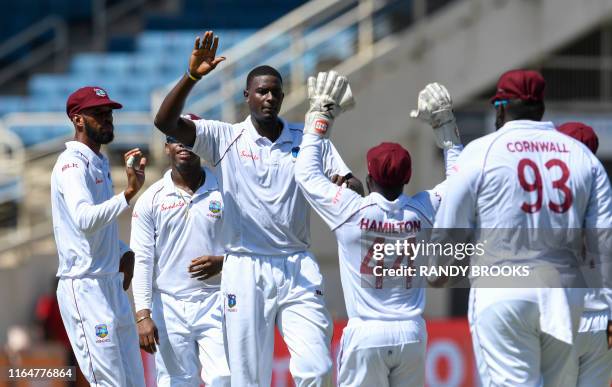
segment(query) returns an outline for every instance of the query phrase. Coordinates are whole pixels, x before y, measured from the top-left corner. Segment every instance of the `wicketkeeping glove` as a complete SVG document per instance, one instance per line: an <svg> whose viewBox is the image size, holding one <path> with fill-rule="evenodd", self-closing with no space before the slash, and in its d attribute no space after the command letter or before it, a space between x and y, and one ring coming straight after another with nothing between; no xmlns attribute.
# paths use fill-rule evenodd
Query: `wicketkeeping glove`
<svg viewBox="0 0 612 387"><path fill-rule="evenodd" d="M410 116L413 118L419 118L428 124L433 128L437 146L443 149L447 149L457 145L461 145L459 134L452 108L452 101L450 95L447 90L443 85L436 83L430 83L419 93L418 100L418 109L411 111Z"/></svg>
<svg viewBox="0 0 612 387"><path fill-rule="evenodd" d="M328 73L324 72L320 72L315 80L314 76L308 78L308 95L310 107L305 117L304 133L312 133L325 138L329 137L334 120L339 114L352 108L355 103L347 78L333 71Z"/></svg>

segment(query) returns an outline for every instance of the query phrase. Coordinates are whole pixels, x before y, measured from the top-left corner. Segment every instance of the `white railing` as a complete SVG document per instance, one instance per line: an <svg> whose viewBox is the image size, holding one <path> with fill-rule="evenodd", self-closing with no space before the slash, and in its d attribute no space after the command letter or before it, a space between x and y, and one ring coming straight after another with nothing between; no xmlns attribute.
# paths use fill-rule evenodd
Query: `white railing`
<svg viewBox="0 0 612 387"><path fill-rule="evenodd" d="M93 0L92 6L93 10L93 32L94 44L98 49L102 50L106 48L109 26L130 13L141 8L146 4L146 0L125 0L113 6L107 6L107 0Z"/></svg>
<svg viewBox="0 0 612 387"><path fill-rule="evenodd" d="M264 63L281 70L288 79L285 83L285 99L296 99L292 94L300 95L303 100L305 78L309 74L305 74L308 59L318 65L317 49L324 45L331 47L328 52L336 51L339 55L335 58L336 62L341 62L351 56L370 57L373 52L372 47L376 39L373 18L388 6L397 5L409 7L409 2L396 0L314 0L302 6L221 54L229 59L208 75L205 81L197 85L186 105L185 111L194 112L209 117L216 117L231 122L236 120L247 71L256 66ZM152 111L156 111L173 84L155 90L152 96Z"/></svg>
<svg viewBox="0 0 612 387"><path fill-rule="evenodd" d="M68 43L68 32L66 24L61 18L54 16L49 16L3 42L0 46L0 59L9 55L26 46L50 31L53 31L53 39L31 50L28 54L23 56L0 71L0 86L18 75L36 66L54 56L54 65L58 71L63 65L66 59L66 55Z"/></svg>

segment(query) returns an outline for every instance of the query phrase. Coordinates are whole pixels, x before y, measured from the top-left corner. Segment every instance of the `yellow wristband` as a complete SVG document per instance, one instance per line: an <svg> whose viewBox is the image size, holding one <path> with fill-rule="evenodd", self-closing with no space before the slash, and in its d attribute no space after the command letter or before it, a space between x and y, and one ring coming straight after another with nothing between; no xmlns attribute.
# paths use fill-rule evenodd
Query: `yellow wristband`
<svg viewBox="0 0 612 387"><path fill-rule="evenodd" d="M151 318L150 315L146 315L148 316L139 317L141 318L137 319L136 324L137 324L144 320L149 318L149 319Z"/></svg>
<svg viewBox="0 0 612 387"><path fill-rule="evenodd" d="M196 82L202 79L200 78L202 77L198 78L194 76L188 71L186 73L188 77L192 80Z"/></svg>

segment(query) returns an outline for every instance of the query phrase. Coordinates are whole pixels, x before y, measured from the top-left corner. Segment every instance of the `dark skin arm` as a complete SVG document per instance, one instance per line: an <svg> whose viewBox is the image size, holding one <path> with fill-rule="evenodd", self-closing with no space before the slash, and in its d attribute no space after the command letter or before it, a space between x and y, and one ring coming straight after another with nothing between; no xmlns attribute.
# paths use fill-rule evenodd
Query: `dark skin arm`
<svg viewBox="0 0 612 387"><path fill-rule="evenodd" d="M160 107L156 115L154 122L155 126L165 134L174 137L184 144L189 146L193 145L196 136L195 131L195 126L192 121L179 117L182 111L186 100L189 94L197 81L192 80L186 73L165 98ZM189 60L188 72L195 78L202 78L210 72L215 69L217 65L226 59L224 56L216 57L219 38L214 36L212 31L207 31L201 38L197 37L194 43L194 47Z"/></svg>
<svg viewBox="0 0 612 387"><path fill-rule="evenodd" d="M129 289L134 272L135 255L133 251L128 251L121 257L120 261L119 272L124 273L123 286L124 291L127 291Z"/></svg>
<svg viewBox="0 0 612 387"><path fill-rule="evenodd" d="M608 322L607 330L608 348L609 350L612 349L612 320L611 320L609 321Z"/></svg>
<svg viewBox="0 0 612 387"><path fill-rule="evenodd" d="M201 281L204 281L220 273L222 269L224 256L212 256L204 255L196 258L192 260L188 268L188 272L190 273L192 278L195 278Z"/></svg>

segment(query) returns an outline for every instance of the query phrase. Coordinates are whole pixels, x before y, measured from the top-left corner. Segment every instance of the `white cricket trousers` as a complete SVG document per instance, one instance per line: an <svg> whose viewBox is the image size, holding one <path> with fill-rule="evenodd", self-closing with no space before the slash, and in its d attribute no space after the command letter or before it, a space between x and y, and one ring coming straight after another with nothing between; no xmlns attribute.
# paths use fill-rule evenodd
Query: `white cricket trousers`
<svg viewBox="0 0 612 387"><path fill-rule="evenodd" d="M330 317L325 307L323 295L323 279L318 266L312 255L306 252L285 256L254 256L229 254L225 257L221 287L224 298L224 331L231 375L231 385L237 387L269 387L271 382L274 342L274 328L276 324L291 354L289 369L297 386L331 386L332 362L330 352L332 327Z"/></svg>
<svg viewBox="0 0 612 387"><path fill-rule="evenodd" d="M62 318L81 371L91 386L109 387L124 386L128 387L145 386L143 365L139 347L139 341L132 309L127 294L122 288L123 274L118 273L110 275L73 278L61 278L58 284L57 295Z"/></svg>
<svg viewBox="0 0 612 387"><path fill-rule="evenodd" d="M365 386L388 387L420 387L424 385L425 365L425 357L427 337L425 322L421 318L407 321L387 321L350 319L342 334L341 347L338 356L338 387L361 387Z"/></svg>
<svg viewBox="0 0 612 387"><path fill-rule="evenodd" d="M230 387L229 370L226 359L223 341L222 322L222 298L219 290L198 301L188 301L175 298L168 294L157 292L153 293L152 317L157 327L160 341L155 357L157 387L199 387L201 383L200 374L207 387Z"/></svg>
<svg viewBox="0 0 612 387"><path fill-rule="evenodd" d="M522 300L503 300L498 303L490 305L476 314L471 310L469 316L472 341L482 387L515 386L528 387L542 386L546 387L575 386L577 381L578 365L571 345L540 331L540 315L538 303Z"/></svg>
<svg viewBox="0 0 612 387"><path fill-rule="evenodd" d="M579 366L578 387L610 387L612 380L612 349L608 349L607 340L607 327L609 316L609 310L601 311L584 312L582 316L579 331L576 337L575 347Z"/></svg>

